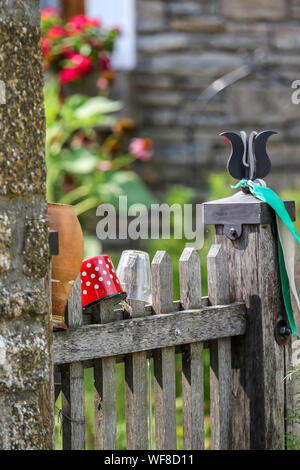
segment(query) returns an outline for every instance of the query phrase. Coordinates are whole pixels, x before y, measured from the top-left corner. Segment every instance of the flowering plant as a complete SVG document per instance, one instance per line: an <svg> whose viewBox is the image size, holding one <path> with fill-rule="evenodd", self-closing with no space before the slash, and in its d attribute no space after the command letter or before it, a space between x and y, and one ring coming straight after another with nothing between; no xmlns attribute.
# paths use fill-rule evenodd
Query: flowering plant
<svg viewBox="0 0 300 470"><path fill-rule="evenodd" d="M150 158L152 154L152 143L151 139L132 138L132 133L134 129L134 122L129 118L114 119L111 114L121 109L122 103L100 96L91 98L83 95L75 94L62 100L59 93L58 81L52 80L47 83L45 89L45 105L47 120L46 149L48 173L47 182L47 195L49 200L74 205L78 216L97 206L102 202L117 203L118 196L127 195L129 205L138 202L148 205L153 202L153 198L143 183L131 167L134 162ZM99 139L99 130L102 135Z"/></svg>
<svg viewBox="0 0 300 470"><path fill-rule="evenodd" d="M42 48L44 59L44 66L46 70L54 71L59 74L59 80L61 84L75 83L95 71L99 71L99 75L98 84L99 88L107 88L114 75L110 66L110 55L114 48L115 40L120 32L117 28L108 30L102 27L99 20L95 18L90 18L84 15L79 15L75 16L65 23L63 21L57 10L53 8L45 8L41 13Z"/></svg>

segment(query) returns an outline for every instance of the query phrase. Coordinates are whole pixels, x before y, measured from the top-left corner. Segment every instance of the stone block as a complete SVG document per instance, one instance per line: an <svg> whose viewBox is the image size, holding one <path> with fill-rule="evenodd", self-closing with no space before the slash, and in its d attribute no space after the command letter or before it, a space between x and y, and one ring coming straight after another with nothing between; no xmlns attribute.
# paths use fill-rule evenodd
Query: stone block
<svg viewBox="0 0 300 470"><path fill-rule="evenodd" d="M45 123L43 96L43 85L44 79L42 65L41 49L39 43L39 28L27 25L26 27L20 23L0 21L0 78L6 85L6 104L0 106L0 195L24 195L45 194L46 171L44 159Z"/></svg>
<svg viewBox="0 0 300 470"><path fill-rule="evenodd" d="M209 52L201 54L173 54L156 56L150 61L143 66L157 73L168 73L180 76L188 76L196 74L200 76L218 77L223 74L233 70L241 64L241 59L235 54L230 54L214 52Z"/></svg>
<svg viewBox="0 0 300 470"><path fill-rule="evenodd" d="M0 433L0 445L1 449L10 450L45 450L45 430L43 426L41 411L39 402L37 397L29 393L24 394L8 396L3 400L0 409L0 425L1 429L6 429L7 433Z"/></svg>
<svg viewBox="0 0 300 470"><path fill-rule="evenodd" d="M11 263L11 253L10 251L12 242L13 226L15 222L15 218L13 213L9 211L2 211L0 215L0 275L6 272L10 269Z"/></svg>
<svg viewBox="0 0 300 470"><path fill-rule="evenodd" d="M166 26L165 7L163 1L148 0L146 1L141 1L137 2L137 30L140 32L144 32L157 31L162 29Z"/></svg>
<svg viewBox="0 0 300 470"><path fill-rule="evenodd" d="M281 25L277 25L273 32L273 36L271 41L273 45L279 49L293 51L300 48L300 44L299 27L297 26L286 24Z"/></svg>
<svg viewBox="0 0 300 470"><path fill-rule="evenodd" d="M137 48L139 53L155 54L159 54L166 51L182 50L186 49L189 45L189 36L185 34L177 33L159 33L154 35L147 35L139 36L137 42Z"/></svg>
<svg viewBox="0 0 300 470"><path fill-rule="evenodd" d="M138 95L137 100L136 98L138 104L154 107L174 107L178 106L181 102L183 98L182 94L180 92L170 91L149 91L146 93Z"/></svg>
<svg viewBox="0 0 300 470"><path fill-rule="evenodd" d="M168 144L180 143L185 137L185 131L181 127L171 128L162 129L157 127L147 127L144 131L146 135L152 139L155 142L155 146L162 143Z"/></svg>
<svg viewBox="0 0 300 470"><path fill-rule="evenodd" d="M253 123L262 128L266 128L266 126L277 126L291 120L299 117L299 105L293 104L291 100L292 90L285 86L275 85L271 86L267 78L264 82L253 82L249 84L237 84L229 90L229 99L230 113L243 123Z"/></svg>
<svg viewBox="0 0 300 470"><path fill-rule="evenodd" d="M275 21L283 19L287 16L287 0L242 0L244 1L236 0L221 0L221 10L226 17L229 18L241 20L262 20Z"/></svg>
<svg viewBox="0 0 300 470"><path fill-rule="evenodd" d="M23 261L23 271L26 276L36 279L44 278L48 270L50 260L49 256L49 244L48 221L45 219L32 219L26 218L25 221L24 240Z"/></svg>
<svg viewBox="0 0 300 470"><path fill-rule="evenodd" d="M2 287L0 291L1 300L0 307L0 319L3 318L10 319L23 317L27 316L42 315L49 313L47 293L35 286L30 289L19 283L15 283L8 288Z"/></svg>
<svg viewBox="0 0 300 470"><path fill-rule="evenodd" d="M17 23L29 24L35 26L39 26L40 22L40 0L19 0L15 1L0 1L0 20L11 20Z"/></svg>
<svg viewBox="0 0 300 470"><path fill-rule="evenodd" d="M181 17L184 16L188 16L199 15L203 14L204 8L203 2L188 1L186 0L185 1L177 2L172 1L167 3L167 12L172 15L177 16L177 15Z"/></svg>
<svg viewBox="0 0 300 470"><path fill-rule="evenodd" d="M43 325L38 322L27 322L25 325L21 320L14 323L1 324L0 347L0 385L1 391L8 391L12 392L19 391L32 391L38 388L44 382L48 375L48 344Z"/></svg>
<svg viewBox="0 0 300 470"><path fill-rule="evenodd" d="M300 4L299 0L291 0L290 3L290 8L292 16L292 18L297 19L299 19L300 17Z"/></svg>
<svg viewBox="0 0 300 470"><path fill-rule="evenodd" d="M266 49L268 46L268 36L266 32L236 32L232 33L228 31L220 34L212 35L208 36L209 45L217 50L234 51L236 52L238 47L239 50L243 49L248 51L251 50L253 51L258 48L262 48Z"/></svg>
<svg viewBox="0 0 300 470"><path fill-rule="evenodd" d="M225 30L225 21L217 17L206 17L200 16L202 17L193 17L186 19L176 19L171 22L171 27L173 30L189 32L217 33Z"/></svg>

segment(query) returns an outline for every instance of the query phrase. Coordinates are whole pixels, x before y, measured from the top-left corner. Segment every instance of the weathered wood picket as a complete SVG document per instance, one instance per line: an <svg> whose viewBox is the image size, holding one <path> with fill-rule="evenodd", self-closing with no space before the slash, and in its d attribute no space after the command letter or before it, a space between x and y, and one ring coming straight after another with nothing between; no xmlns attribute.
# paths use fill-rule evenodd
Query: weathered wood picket
<svg viewBox="0 0 300 470"><path fill-rule="evenodd" d="M93 366L95 385L95 449L116 449L116 361L125 361L127 449L148 449L147 356L154 359L155 441L156 449L176 449L175 353L182 354L183 441L185 449L204 449L204 441L203 348L211 346L211 400L212 444L214 448L227 449L231 447L231 376L230 337L246 333L245 306L242 302L229 304L229 293L228 266L225 253L219 244L211 248L208 259L209 298L201 298L201 277L199 256L194 249L186 248L180 259L180 283L181 301L173 301L173 276L171 260L166 252L157 252L152 263L153 299L152 307L136 302L131 302L132 313L130 319L125 311L115 310L112 302L101 302L91 314L84 322L81 306L81 287L79 278L74 286L68 304L68 330L54 333L54 358L57 371L61 371L63 449L85 449L84 368Z"/></svg>
<svg viewBox="0 0 300 470"><path fill-rule="evenodd" d="M211 449L283 449L288 428L287 414L292 406L291 391L284 379L289 367L290 339L276 340L274 332L279 321L285 319L279 276L275 233L271 216L261 204L244 195L244 204L254 203L258 214L251 224L245 224L237 237L228 237L228 226L216 225L216 244L211 247L207 260L208 282L208 297L202 297L200 258L193 248L185 248L179 261L180 283L180 301L173 301L173 271L171 259L165 251L157 252L152 262L152 306L131 300L129 309L116 309L112 300L100 303L88 314L82 313L80 278L74 285L68 304L68 330L54 333L54 359L56 371L61 373L62 408L63 426L63 449L85 449L84 367L93 367L95 388L95 449L116 449L117 441L116 412L116 363L125 363L126 419L127 449L149 449L149 434L147 390L147 358L153 358L154 368L155 449L169 450L177 448L176 423L175 355L180 353L182 360L182 391L183 441L184 449L204 449L203 349L210 348L210 403Z"/></svg>

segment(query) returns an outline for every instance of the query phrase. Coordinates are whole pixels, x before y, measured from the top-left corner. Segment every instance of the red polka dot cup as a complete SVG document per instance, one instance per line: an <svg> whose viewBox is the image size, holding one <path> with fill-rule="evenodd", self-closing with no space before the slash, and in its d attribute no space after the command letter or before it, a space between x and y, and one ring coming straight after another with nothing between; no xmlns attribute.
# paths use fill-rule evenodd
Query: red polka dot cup
<svg viewBox="0 0 300 470"><path fill-rule="evenodd" d="M116 296L123 293L122 287L118 278L111 260L108 255L100 255L84 260L81 267L81 280L82 302L82 307L85 308L89 307L103 300Z"/></svg>

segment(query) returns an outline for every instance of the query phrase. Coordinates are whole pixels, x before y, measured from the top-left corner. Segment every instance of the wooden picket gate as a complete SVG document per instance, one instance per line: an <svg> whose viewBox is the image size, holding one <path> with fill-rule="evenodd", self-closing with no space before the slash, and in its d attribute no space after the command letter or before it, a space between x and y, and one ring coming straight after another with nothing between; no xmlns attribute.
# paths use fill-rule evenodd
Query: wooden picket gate
<svg viewBox="0 0 300 470"><path fill-rule="evenodd" d="M173 277L171 260L166 252L157 252L152 264L153 301L152 306L146 306L139 302L131 302L131 319L122 319L128 314L120 310L115 311L112 303L102 302L87 319L94 324L86 325L82 316L80 279L77 280L69 300L68 313L68 331L55 333L54 354L56 368L61 370L62 404L63 449L85 449L84 366L93 366L95 385L95 449L116 449L116 361L124 360L125 364L127 449L148 449L147 356L151 355L154 359L155 433L155 449L176 449L175 352L182 355L183 440L185 449L204 449L204 441L203 348L210 346L211 368L211 412L212 444L214 448L229 449L231 445L231 337L245 333L245 307L242 302L229 304L229 288L226 256L220 245L212 246L208 259L209 298L201 298L200 258L194 249L186 248L180 259L180 284L181 300L173 302Z"/></svg>
<svg viewBox="0 0 300 470"><path fill-rule="evenodd" d="M247 308L244 302L230 302L230 282L228 256L221 243L211 246L207 261L208 277L208 297L201 297L201 272L199 255L193 248L185 248L180 259L180 301L173 301L173 279L172 264L167 252L161 251L157 252L152 262L152 306L131 301L131 314L123 310L116 310L110 301L98 304L89 314L82 314L80 278L76 281L69 299L68 310L68 330L54 333L54 358L56 371L61 372L62 410L62 437L64 449L85 449L85 426L84 367L93 367L95 395L95 449L116 449L117 441L116 416L116 363L121 361L125 363L126 421L127 449L149 449L149 433L147 391L147 358L152 356L154 364L155 449L168 450L177 448L176 423L175 369L175 354L182 354L182 392L183 438L184 449L204 449L203 349L210 348L210 401L211 449L251 448L251 443L247 436L254 433L257 439L265 426L265 436L270 434L268 427L269 415L278 423L279 448L283 448L284 436L285 401L270 403L265 393L261 400L251 400L250 394L244 386L251 408L239 404L241 396L237 376L242 377L242 372L237 373L232 341L236 338L243 338L247 329ZM286 371L276 369L275 383L269 374L269 388L278 387ZM269 448L278 442L278 435L275 440L269 437L252 447L257 448ZM262 385L265 391L267 383L257 384L257 376L250 379L256 394ZM259 343L256 354L261 357ZM241 443L244 434L246 443Z"/></svg>

